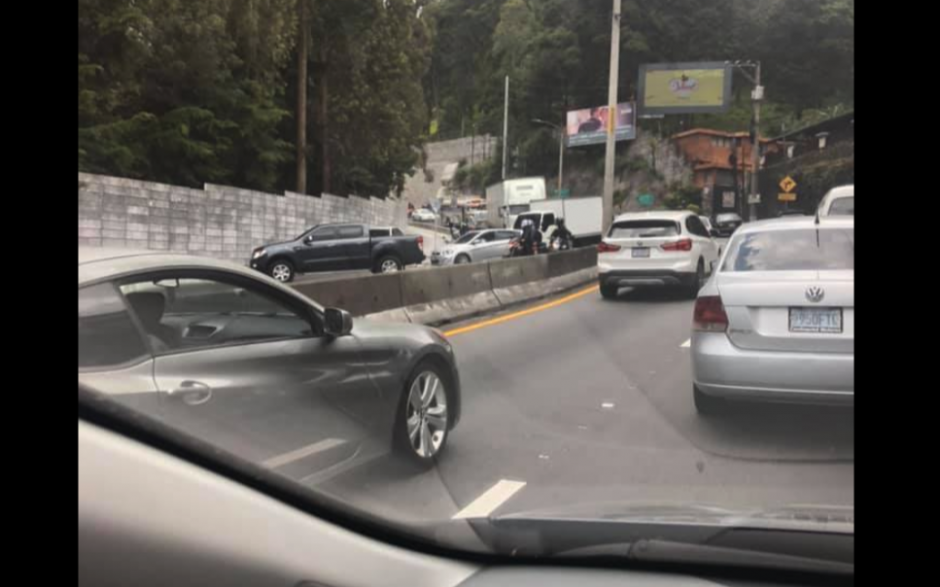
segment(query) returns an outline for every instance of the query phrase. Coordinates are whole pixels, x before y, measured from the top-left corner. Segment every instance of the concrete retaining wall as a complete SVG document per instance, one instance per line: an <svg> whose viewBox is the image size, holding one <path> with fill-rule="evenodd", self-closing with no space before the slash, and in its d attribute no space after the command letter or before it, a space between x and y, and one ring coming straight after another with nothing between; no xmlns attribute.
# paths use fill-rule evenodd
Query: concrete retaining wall
<svg viewBox="0 0 940 587"><path fill-rule="evenodd" d="M323 306L344 308L354 315L376 319L427 324L439 324L464 319L567 290L597 280L595 249L579 249L573 251L516 259L505 259L439 268L422 268L389 275L359 275L319 281L295 283L293 287Z"/></svg>
<svg viewBox="0 0 940 587"><path fill-rule="evenodd" d="M346 198L325 194L319 197L301 195L289 192L279 195L210 184L198 189L107 176L79 173L79 208L78 239L80 245L176 251L246 263L254 246L294 239L311 225L328 222L360 222L374 225L406 227L407 207L403 200L352 197Z"/></svg>

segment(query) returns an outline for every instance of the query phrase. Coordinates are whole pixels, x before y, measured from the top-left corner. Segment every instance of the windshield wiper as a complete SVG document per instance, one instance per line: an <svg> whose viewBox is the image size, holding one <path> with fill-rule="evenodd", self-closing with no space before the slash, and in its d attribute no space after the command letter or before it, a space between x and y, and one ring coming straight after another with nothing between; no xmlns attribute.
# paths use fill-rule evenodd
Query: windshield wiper
<svg viewBox="0 0 940 587"><path fill-rule="evenodd" d="M663 540L650 540L644 539L631 543L619 543L581 547L559 552L555 556L567 558L610 559L643 562L722 566L723 567L749 567L778 570L836 574L854 574L854 564L799 556L779 554L768 552L697 544Z"/></svg>

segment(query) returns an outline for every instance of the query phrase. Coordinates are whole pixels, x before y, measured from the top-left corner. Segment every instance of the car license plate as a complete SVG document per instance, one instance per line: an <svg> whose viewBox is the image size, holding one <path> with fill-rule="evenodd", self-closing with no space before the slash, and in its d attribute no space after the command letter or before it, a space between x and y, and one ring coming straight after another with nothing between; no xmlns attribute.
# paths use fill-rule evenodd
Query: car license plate
<svg viewBox="0 0 940 587"><path fill-rule="evenodd" d="M650 258L650 248L646 247L632 247L632 258Z"/></svg>
<svg viewBox="0 0 940 587"><path fill-rule="evenodd" d="M843 333L842 308L789 308L789 332L814 333Z"/></svg>

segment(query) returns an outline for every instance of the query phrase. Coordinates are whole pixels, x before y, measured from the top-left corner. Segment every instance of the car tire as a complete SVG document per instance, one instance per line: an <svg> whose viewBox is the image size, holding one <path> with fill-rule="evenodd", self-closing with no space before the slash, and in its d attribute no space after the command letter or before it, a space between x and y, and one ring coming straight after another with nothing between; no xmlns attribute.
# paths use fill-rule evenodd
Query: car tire
<svg viewBox="0 0 940 587"><path fill-rule="evenodd" d="M283 258L279 258L274 260L269 264L267 274L277 281L283 283L288 283L294 280L295 274L295 270L293 264L288 260Z"/></svg>
<svg viewBox="0 0 940 587"><path fill-rule="evenodd" d="M424 360L416 367L403 389L396 414L393 437L393 449L409 463L420 469L431 468L445 449L451 427L452 413L448 408L451 398L451 383L443 368L433 361ZM433 426L434 415L440 416L438 411L443 405L443 426L437 427ZM426 402L420 395L426 391L433 394ZM434 387L434 378L438 385ZM426 434L423 440L421 434Z"/></svg>
<svg viewBox="0 0 940 587"><path fill-rule="evenodd" d="M467 264L471 262L471 260L469 256L465 254L458 255L455 259L454 263L457 264Z"/></svg>
<svg viewBox="0 0 940 587"><path fill-rule="evenodd" d="M396 257L392 255L381 257L377 262L373 271L375 273L392 273L401 271L403 267L401 261Z"/></svg>
<svg viewBox="0 0 940 587"><path fill-rule="evenodd" d="M616 299L619 290L619 286L615 284L600 283L600 292L603 299L609 300Z"/></svg>
<svg viewBox="0 0 940 587"><path fill-rule="evenodd" d="M700 258L698 261L695 273L693 275L692 281L689 287L689 295L692 299L696 298L703 284L705 270L704 269L704 261Z"/></svg>
<svg viewBox="0 0 940 587"><path fill-rule="evenodd" d="M699 415L706 416L718 416L723 412L726 407L726 401L722 398L710 396L701 391L697 386L693 385L693 397L696 410Z"/></svg>

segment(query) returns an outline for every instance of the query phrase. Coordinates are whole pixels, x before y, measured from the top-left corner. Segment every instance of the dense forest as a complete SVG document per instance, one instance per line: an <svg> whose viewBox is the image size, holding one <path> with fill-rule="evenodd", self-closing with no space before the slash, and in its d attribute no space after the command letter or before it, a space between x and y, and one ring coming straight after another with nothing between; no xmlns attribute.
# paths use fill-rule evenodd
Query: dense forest
<svg viewBox="0 0 940 587"><path fill-rule="evenodd" d="M295 190L299 56L307 56L306 149L307 191L382 196L401 189L405 176L420 168L424 142L479 133L501 134L504 76L511 77L510 150L512 168L530 173L551 173L558 153L551 129L531 123L535 118L562 122L566 109L606 103L611 14L611 0L79 0L79 170L197 186L209 181L268 191ZM854 97L854 0L624 0L621 28L620 100L634 98L638 66L651 61L761 60L766 91L764 135L771 135L852 109ZM691 124L746 131L749 123L749 82L736 75L734 108L723 116L671 117L650 127L656 132L669 133ZM488 181L496 169L480 169L480 181ZM594 156L589 148L578 155Z"/></svg>

